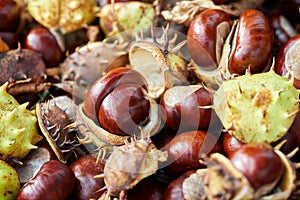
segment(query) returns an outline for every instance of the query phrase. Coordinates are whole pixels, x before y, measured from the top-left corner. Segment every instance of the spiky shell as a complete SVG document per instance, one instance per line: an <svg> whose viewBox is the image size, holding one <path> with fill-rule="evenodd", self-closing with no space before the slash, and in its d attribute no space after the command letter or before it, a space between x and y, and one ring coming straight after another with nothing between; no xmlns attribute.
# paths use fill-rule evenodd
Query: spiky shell
<svg viewBox="0 0 300 200"><path fill-rule="evenodd" d="M0 160L0 199L3 200L12 200L16 199L17 194L20 188L20 182L19 177L15 169L10 165L4 161Z"/></svg>
<svg viewBox="0 0 300 200"><path fill-rule="evenodd" d="M155 10L152 4L148 3L141 2L135 1L129 2L117 2L113 4L107 4L102 7L99 14L100 18L100 25L102 29L107 36L110 36L120 32L139 29L151 27L154 24Z"/></svg>
<svg viewBox="0 0 300 200"><path fill-rule="evenodd" d="M73 85L74 89L72 92L81 91L73 95L79 96L83 98L88 89L91 85L94 82L104 73L108 71L113 68L124 66L128 63L127 46L129 44L121 44L102 42L91 42L81 47L76 49L76 51L69 56L67 58L60 66L62 74L62 83L67 84Z"/></svg>
<svg viewBox="0 0 300 200"><path fill-rule="evenodd" d="M43 138L38 134L37 119L34 113L26 109L28 102L20 105L15 98L6 92L7 84L5 84L0 87L0 151L1 159L6 160L6 159L15 158L19 160L23 158L28 154L31 149L38 148L34 145Z"/></svg>
<svg viewBox="0 0 300 200"><path fill-rule="evenodd" d="M64 34L72 32L77 30L83 27L94 20L99 9L97 5L95 0L53 0L49 1L39 0L28 0L28 5L27 7L29 12L35 20L44 26L49 29L60 30Z"/></svg>
<svg viewBox="0 0 300 200"><path fill-rule="evenodd" d="M293 81L285 77L280 76L272 70L268 72L262 73L252 75L248 74L229 80L223 82L223 83L214 95L214 108L222 123L225 129L239 140L247 143L252 142L265 142L270 143L276 141L286 134L287 130L291 125L297 113L299 104L297 100L299 99L299 93L293 85Z"/></svg>

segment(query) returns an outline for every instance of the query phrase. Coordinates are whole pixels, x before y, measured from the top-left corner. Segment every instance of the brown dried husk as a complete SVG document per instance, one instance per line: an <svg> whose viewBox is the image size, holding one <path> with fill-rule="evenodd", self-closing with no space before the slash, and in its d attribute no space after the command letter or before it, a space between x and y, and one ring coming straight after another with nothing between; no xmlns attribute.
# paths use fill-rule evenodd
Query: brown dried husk
<svg viewBox="0 0 300 200"><path fill-rule="evenodd" d="M105 165L104 172L104 180L108 191L108 195L118 196L122 191L126 191L132 188L142 180L150 175L155 174L158 169L159 162L163 162L167 160L167 156L166 152L162 152L156 148L150 139L143 138L138 140L134 140L126 144L119 147L115 147L112 153L108 159Z"/></svg>
<svg viewBox="0 0 300 200"><path fill-rule="evenodd" d="M263 4L265 0L244 0L231 2L227 4L217 5L216 6L212 0L193 0L191 1L181 1L177 2L175 6L169 11L169 10L162 11L162 16L167 20L175 22L179 24L184 24L187 26L189 26L194 17L201 12L207 9L218 9L222 10L226 12L232 16L236 17L240 16L243 11L247 9L256 8Z"/></svg>
<svg viewBox="0 0 300 200"><path fill-rule="evenodd" d="M119 44L117 41L111 43L103 41L102 42L96 41L98 42L91 42L81 47L76 49L76 51L67 57L60 67L61 73L61 83L55 85L56 86L67 91L77 97L83 99L86 93L89 88L102 74L107 72L112 69L119 67L125 66L128 62L128 43Z"/></svg>
<svg viewBox="0 0 300 200"><path fill-rule="evenodd" d="M66 163L72 154L74 149L79 145L77 138L77 134L76 130L74 126L72 126L73 121L67 113L66 110L56 105L55 99L52 100L52 102L48 101L43 103L36 103L36 112L38 119L38 123L41 131L45 137L51 148L57 157L62 163ZM69 109L73 109L71 107L73 105L69 105Z"/></svg>
<svg viewBox="0 0 300 200"><path fill-rule="evenodd" d="M186 61L179 55L172 54L171 50L165 54L164 49L159 49L159 45L153 43L147 42L136 42L131 45L129 52L129 59L131 68L137 71L142 74L145 78L147 82L148 86L148 93L152 98L157 99L161 96L166 89L178 84L186 83L188 78L186 73L187 65ZM168 62L168 55L173 56L173 60L169 60L171 63ZM176 69L172 69L172 64L179 67Z"/></svg>

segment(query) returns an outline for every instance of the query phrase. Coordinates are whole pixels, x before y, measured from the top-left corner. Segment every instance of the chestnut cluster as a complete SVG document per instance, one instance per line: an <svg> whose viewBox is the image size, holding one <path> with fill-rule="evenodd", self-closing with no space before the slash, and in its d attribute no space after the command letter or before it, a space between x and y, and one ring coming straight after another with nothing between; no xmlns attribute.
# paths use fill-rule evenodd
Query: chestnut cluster
<svg viewBox="0 0 300 200"><path fill-rule="evenodd" d="M282 138L274 143L244 143L240 141L223 128L221 121L213 109L213 99L215 91L222 82L237 76L241 76L248 72L261 73L272 68L277 74L291 78L295 87L300 90L299 53L300 44L299 23L299 12L292 9L299 8L300 3L294 0L282 1L250 1L261 5L255 8L244 9L244 1L217 0L213 1L189 1L194 10L188 10L192 20L181 22L175 16L167 21L159 12L181 5L183 10L185 1L160 1L144 0L140 1L120 0L113 1L115 13L111 9L111 2L89 1L103 9L88 22L73 31L62 33L64 27L58 30L46 26L33 17L26 9L26 3L21 1L7 0L0 0L0 71L12 71L4 79L11 82L21 78L20 85L30 82L26 87L14 88L17 94L29 92L37 94L38 100L31 102L38 118L37 126L44 138L22 161L11 159L10 164L18 171L21 187L15 199L57 199L61 200L74 199L104 199L115 198L132 200L136 199L163 200L216 199L287 199L291 197L296 188L296 163L300 158L297 150L300 146L300 114L296 114L295 120ZM138 27L145 24L152 26L159 24L169 24L162 31L161 38L150 31L150 38L126 36L129 41L121 42L112 34ZM18 73L20 65L7 64L9 59L18 64L22 57L32 60L38 60L41 65L29 69L22 63L22 73ZM172 27L188 36L184 42L173 41L168 32ZM121 17L132 19L132 13L138 22L132 24ZM40 57L34 59L27 51L38 53ZM65 98L60 101L61 94L65 97L75 95L72 100ZM238 17L232 14L236 8L241 13ZM39 73L44 78L38 80L33 72ZM80 89L76 91L78 85L85 87L86 91ZM76 8L77 3L72 3L68 8ZM91 48L94 43L96 48L101 48L101 52ZM285 3L292 5L289 12ZM61 79L68 72L68 79ZM90 77L98 79L84 81ZM62 101L65 105L57 108ZM80 45L85 45L80 52ZM231 13L227 7L233 8ZM184 53L189 55L186 60ZM72 70L66 68L71 65Z"/></svg>

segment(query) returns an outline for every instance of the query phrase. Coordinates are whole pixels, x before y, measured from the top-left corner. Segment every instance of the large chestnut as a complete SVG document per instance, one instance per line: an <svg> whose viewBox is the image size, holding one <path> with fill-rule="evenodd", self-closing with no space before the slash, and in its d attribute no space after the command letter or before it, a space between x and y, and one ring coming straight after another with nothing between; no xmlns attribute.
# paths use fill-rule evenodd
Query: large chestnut
<svg viewBox="0 0 300 200"><path fill-rule="evenodd" d="M211 133L201 130L197 130L199 131L194 131L184 132L177 135L166 145L163 149L168 152L168 159L170 164L163 169L170 175L175 177L180 175L189 170L200 169L198 168L205 167L201 164L200 159L202 159L206 156L212 153L217 152L222 153L222 147L217 137Z"/></svg>
<svg viewBox="0 0 300 200"><path fill-rule="evenodd" d="M19 25L20 21L20 17L21 9L17 3L13 0L1 0L0 3L0 31L8 32L12 32L16 31Z"/></svg>
<svg viewBox="0 0 300 200"><path fill-rule="evenodd" d="M300 89L300 65L299 58L300 38L300 34L297 34L297 35L289 39L287 43L281 48L276 58L275 70L278 74L282 75L286 75L289 71L291 71L294 77L294 86L298 89Z"/></svg>
<svg viewBox="0 0 300 200"><path fill-rule="evenodd" d="M130 83L145 87L146 85L146 81L142 75L136 71L129 68L124 67L120 67L109 71L109 72L102 76L97 80L93 83L93 84L89 89L84 99L83 108L83 110L87 117L88 117L94 121L94 122L98 122L98 115L100 107L105 97L113 91L114 89L122 84L126 83Z"/></svg>
<svg viewBox="0 0 300 200"><path fill-rule="evenodd" d="M17 200L29 200L27 199L36 200L65 200L69 199L72 193L75 181L75 177L73 171L66 165L57 160L50 160L44 164L34 178L27 182L20 190L17 196Z"/></svg>
<svg viewBox="0 0 300 200"><path fill-rule="evenodd" d="M205 69L211 70L216 69L219 63L222 52L223 45L226 38L229 32L230 28L231 20L229 15L225 12L221 10L213 9L207 9L196 16L190 25L188 30L187 45L188 50L196 64Z"/></svg>
<svg viewBox="0 0 300 200"><path fill-rule="evenodd" d="M140 132L139 127L148 119L150 107L150 103L144 93L143 87L133 84L122 84L114 89L112 92L105 97L101 105L99 110L98 117L101 127L110 132L119 135L127 135L136 133Z"/></svg>
<svg viewBox="0 0 300 200"><path fill-rule="evenodd" d="M140 73L128 68L122 67L111 70L106 74L98 79L89 89L84 99L83 107L85 114L96 122L99 122L100 126L111 133L118 135L131 135L139 132L139 126L141 126L147 121L149 113L149 107L150 103L147 96L146 80L144 78Z"/></svg>
<svg viewBox="0 0 300 200"><path fill-rule="evenodd" d="M284 166L282 161L278 154L273 150L272 146L266 143L250 143L243 145L230 156L229 158L235 168L236 168L243 173L253 187L255 189L256 193L263 194L270 192L274 187L280 179L282 175L284 170Z"/></svg>
<svg viewBox="0 0 300 200"><path fill-rule="evenodd" d="M24 47L31 50L41 53L44 60L48 68L49 67L53 67L58 66L58 64L62 61L63 57L63 53L56 40L56 39L49 30L43 27L36 27L32 29L26 34L26 35L24 39Z"/></svg>
<svg viewBox="0 0 300 200"><path fill-rule="evenodd" d="M244 75L249 66L252 73L258 73L263 71L266 67L270 59L272 54L273 38L273 31L265 14L258 10L253 9L249 9L244 11L241 15L238 22L236 37L229 61L228 68L231 74L237 73L236 74Z"/></svg>
<svg viewBox="0 0 300 200"><path fill-rule="evenodd" d="M104 179L102 178L95 178L95 176L103 173L104 171L105 161L101 159L100 158L97 162L97 155L89 154L80 157L73 162L70 166L76 178L74 190L74 199L78 200L93 199L97 199L103 194L105 190L99 191L105 186Z"/></svg>
<svg viewBox="0 0 300 200"><path fill-rule="evenodd" d="M204 87L200 85L191 85L189 86L175 86L167 90L163 95L161 101L161 105L164 110L166 117L166 125L171 128L175 130L179 130L180 132L201 129L208 129L210 125L215 126L219 121L212 108L203 108L203 107L212 105L212 96L211 92Z"/></svg>

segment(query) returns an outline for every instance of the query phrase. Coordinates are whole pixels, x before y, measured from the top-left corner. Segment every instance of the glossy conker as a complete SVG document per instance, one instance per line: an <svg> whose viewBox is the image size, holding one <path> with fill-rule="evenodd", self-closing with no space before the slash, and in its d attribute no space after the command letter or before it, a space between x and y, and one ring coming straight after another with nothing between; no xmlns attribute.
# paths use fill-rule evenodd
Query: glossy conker
<svg viewBox="0 0 300 200"><path fill-rule="evenodd" d="M109 71L109 72L102 76L97 79L89 89L84 99L83 106L83 110L86 116L91 119L95 122L98 122L98 115L101 104L106 96L111 93L114 89L122 84L129 83L135 84L139 86L143 86L146 90L146 81L142 75L138 72L129 68L124 67L120 67Z"/></svg>
<svg viewBox="0 0 300 200"><path fill-rule="evenodd" d="M122 84L114 89L112 92L105 97L100 107L98 115L98 119L100 123L101 127L110 132L119 135L128 135L138 133L140 132L139 127L148 119L150 107L150 103L143 91L143 87L133 84Z"/></svg>
<svg viewBox="0 0 300 200"><path fill-rule="evenodd" d="M223 148L224 152L227 156L231 156L233 152L234 152L240 148L241 146L245 144L246 143L244 143L240 141L235 137L231 134L227 133L229 132L224 132L222 140Z"/></svg>
<svg viewBox="0 0 300 200"><path fill-rule="evenodd" d="M298 89L300 89L300 67L299 56L300 38L300 34L297 34L297 35L289 39L285 44L280 50L276 58L275 70L276 72L277 73L281 75L286 75L290 70L293 74L294 78L294 86Z"/></svg>
<svg viewBox="0 0 300 200"><path fill-rule="evenodd" d="M163 149L168 152L168 159L171 163L163 169L171 176L178 176L189 170L200 169L198 168L205 167L200 163L200 159L201 159L208 155L212 153L217 152L222 153L222 146L216 137L211 133L201 130L196 131L190 131L181 133L175 136Z"/></svg>
<svg viewBox="0 0 300 200"><path fill-rule="evenodd" d="M20 17L21 9L18 5L14 0L1 0L0 3L0 31L8 32L12 32L16 31L19 25L20 21Z"/></svg>
<svg viewBox="0 0 300 200"><path fill-rule="evenodd" d="M57 160L50 160L44 164L34 178L27 182L20 190L17 196L17 200L29 200L27 199L36 200L65 200L69 199L72 193L75 181L75 177L73 172L70 167L64 164Z"/></svg>
<svg viewBox="0 0 300 200"><path fill-rule="evenodd" d="M47 67L54 67L59 65L63 58L63 53L56 40L56 39L48 29L39 26L32 29L27 33L24 39L24 47L31 50L41 53Z"/></svg>
<svg viewBox="0 0 300 200"><path fill-rule="evenodd" d="M268 193L276 185L284 171L284 167L283 163L278 155L269 144L265 143L249 143L242 146L232 154L229 158L233 165L235 167L244 174L250 183L253 187L258 193L263 194Z"/></svg>
<svg viewBox="0 0 300 200"><path fill-rule="evenodd" d="M186 199L184 197L182 185L185 179L189 177L191 175L195 173L195 170L191 170L186 172L177 178L171 181L165 191L163 197L164 200L182 200Z"/></svg>
<svg viewBox="0 0 300 200"><path fill-rule="evenodd" d="M162 200L163 198L163 194L165 190L166 187L164 183L159 180L153 175L144 179L131 189L127 191L127 199L130 200L136 200L140 199L147 200Z"/></svg>
<svg viewBox="0 0 300 200"><path fill-rule="evenodd" d="M188 30L187 44L187 48L192 58L196 64L205 69L212 70L217 68L221 55L224 42L229 32L231 20L229 15L225 12L221 10L213 9L207 9L195 17L191 23Z"/></svg>
<svg viewBox="0 0 300 200"><path fill-rule="evenodd" d="M167 90L163 95L161 99L161 105L163 109L166 116L166 125L171 128L175 130L179 130L180 132L187 131L202 129L208 129L210 125L212 126L217 124L219 122L217 117L212 109L208 108L200 108L203 107L212 105L212 93L205 88L200 85L191 85L189 86L175 86Z"/></svg>
<svg viewBox="0 0 300 200"><path fill-rule="evenodd" d="M70 166L70 167L74 173L76 179L74 189L73 198L77 200L96 199L97 199L103 194L105 190L99 191L99 190L105 186L104 179L102 178L95 178L95 176L103 173L104 171L105 161L101 159L100 158L97 162L97 155L89 154L87 154L80 157L73 162Z"/></svg>
<svg viewBox="0 0 300 200"><path fill-rule="evenodd" d="M273 40L273 31L269 23L268 19L264 13L258 10L254 9L248 9L241 14L237 28L235 43L232 50L231 55L229 59L229 63L228 68L231 74L238 74L243 75L250 66L250 72L254 73L258 73L263 71L266 67L270 59L272 54Z"/></svg>

